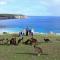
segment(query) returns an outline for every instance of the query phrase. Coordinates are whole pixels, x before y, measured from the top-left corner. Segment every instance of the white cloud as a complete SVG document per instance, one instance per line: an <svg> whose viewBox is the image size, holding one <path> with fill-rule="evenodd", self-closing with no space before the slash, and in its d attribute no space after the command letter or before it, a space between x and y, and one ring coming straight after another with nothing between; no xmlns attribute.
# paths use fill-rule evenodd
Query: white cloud
<svg viewBox="0 0 60 60"><path fill-rule="evenodd" d="M5 1L0 1L0 5L6 5L8 3Z"/></svg>
<svg viewBox="0 0 60 60"><path fill-rule="evenodd" d="M60 0L41 0L40 2L41 4L49 6L49 5L52 6L56 6L60 5Z"/></svg>
<svg viewBox="0 0 60 60"><path fill-rule="evenodd" d="M46 6L50 5L45 1L40 1L40 5Z"/></svg>
<svg viewBox="0 0 60 60"><path fill-rule="evenodd" d="M60 0L26 0L26 1L24 0L22 1L22 0L0 0L0 6L3 5L5 9L5 6L7 6L8 8L6 8L8 11L6 11L7 12L9 13L10 12L10 13L22 13L27 15L53 15L54 16L54 15L59 15L60 16ZM5 10L3 9L3 7L0 7L1 11L5 12ZM18 4L17 4L18 3ZM9 10L8 9L9 9ZM4 11L3 10L4 10Z"/></svg>
<svg viewBox="0 0 60 60"><path fill-rule="evenodd" d="M60 16L60 0L41 0L40 3L41 5L47 8L47 11L45 11L51 13L51 15L56 16Z"/></svg>
<svg viewBox="0 0 60 60"><path fill-rule="evenodd" d="M54 0L52 1L56 4L60 4L60 0Z"/></svg>
<svg viewBox="0 0 60 60"><path fill-rule="evenodd" d="M0 0L0 5L6 5L12 2L14 2L14 0Z"/></svg>

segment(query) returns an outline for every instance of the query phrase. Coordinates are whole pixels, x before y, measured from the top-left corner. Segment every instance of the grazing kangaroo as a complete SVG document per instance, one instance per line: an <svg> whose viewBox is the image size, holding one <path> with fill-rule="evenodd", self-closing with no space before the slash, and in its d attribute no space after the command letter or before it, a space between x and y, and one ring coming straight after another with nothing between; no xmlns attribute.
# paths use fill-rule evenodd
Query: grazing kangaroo
<svg viewBox="0 0 60 60"><path fill-rule="evenodd" d="M37 39L31 38L31 41L32 45L36 45L37 43Z"/></svg>
<svg viewBox="0 0 60 60"><path fill-rule="evenodd" d="M28 40L22 43L26 45L31 45L31 40L30 39L26 39Z"/></svg>
<svg viewBox="0 0 60 60"><path fill-rule="evenodd" d="M11 46L12 45L16 45L16 38L12 38L10 41Z"/></svg>
<svg viewBox="0 0 60 60"><path fill-rule="evenodd" d="M4 43L3 44L4 38L0 39L0 40L2 43L3 45Z"/></svg>
<svg viewBox="0 0 60 60"><path fill-rule="evenodd" d="M40 56L40 54L44 53L43 52L42 48L34 46L35 52L37 52L37 55Z"/></svg>
<svg viewBox="0 0 60 60"><path fill-rule="evenodd" d="M18 40L18 44L23 40L23 36L22 38Z"/></svg>
<svg viewBox="0 0 60 60"><path fill-rule="evenodd" d="M23 44L28 45L36 45L37 44L37 40L33 38L29 38L31 39L27 39L27 41L23 42Z"/></svg>
<svg viewBox="0 0 60 60"><path fill-rule="evenodd" d="M47 42L51 41L47 38L44 38L45 43L46 42Z"/></svg>

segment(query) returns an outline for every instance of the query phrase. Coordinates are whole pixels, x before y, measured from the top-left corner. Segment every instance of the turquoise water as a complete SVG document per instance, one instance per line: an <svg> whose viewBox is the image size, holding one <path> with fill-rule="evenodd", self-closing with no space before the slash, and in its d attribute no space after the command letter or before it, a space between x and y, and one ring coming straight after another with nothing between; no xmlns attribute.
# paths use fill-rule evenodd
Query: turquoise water
<svg viewBox="0 0 60 60"><path fill-rule="evenodd" d="M0 20L0 31L2 32L6 31L7 32L17 32L21 31L27 27L28 25L29 29L33 29L37 32L52 32L50 31L60 33L60 17L52 16L31 16L25 19L12 19L4 20Z"/></svg>

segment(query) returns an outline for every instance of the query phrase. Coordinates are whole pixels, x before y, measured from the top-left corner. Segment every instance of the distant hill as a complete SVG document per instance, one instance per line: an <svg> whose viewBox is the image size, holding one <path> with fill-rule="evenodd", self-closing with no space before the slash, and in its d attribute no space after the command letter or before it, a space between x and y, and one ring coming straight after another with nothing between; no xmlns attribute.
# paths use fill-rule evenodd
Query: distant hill
<svg viewBox="0 0 60 60"><path fill-rule="evenodd" d="M0 19L18 19L25 18L27 16L20 14L0 14Z"/></svg>

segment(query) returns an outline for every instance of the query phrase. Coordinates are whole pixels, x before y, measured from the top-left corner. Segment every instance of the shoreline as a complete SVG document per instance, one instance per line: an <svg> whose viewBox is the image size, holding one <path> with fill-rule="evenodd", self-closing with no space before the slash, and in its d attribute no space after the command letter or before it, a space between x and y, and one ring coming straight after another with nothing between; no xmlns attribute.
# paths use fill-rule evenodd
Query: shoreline
<svg viewBox="0 0 60 60"><path fill-rule="evenodd" d="M60 35L60 33L49 33L37 32L33 32L34 35ZM19 34L19 32L6 32L6 34ZM4 35L3 32L0 32L0 35Z"/></svg>

